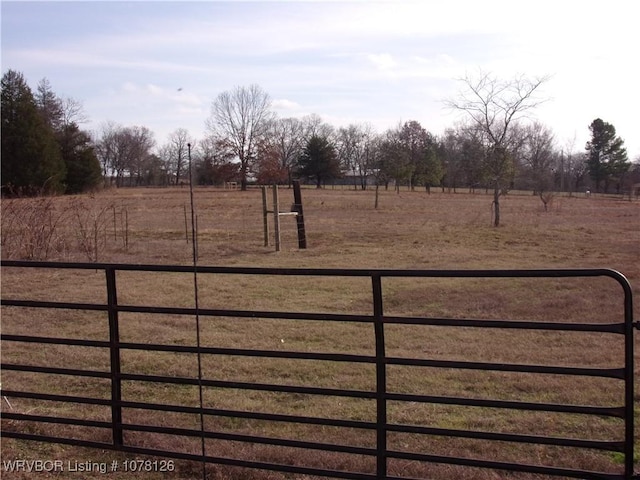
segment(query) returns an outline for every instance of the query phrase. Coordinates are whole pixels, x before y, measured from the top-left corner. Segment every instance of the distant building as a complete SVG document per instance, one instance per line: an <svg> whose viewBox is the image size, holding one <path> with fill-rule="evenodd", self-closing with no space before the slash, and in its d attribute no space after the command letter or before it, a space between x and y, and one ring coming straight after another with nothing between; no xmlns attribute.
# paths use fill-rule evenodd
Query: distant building
<svg viewBox="0 0 640 480"><path fill-rule="evenodd" d="M374 173L370 173L364 176L356 172L351 171L343 172L343 176L339 178L333 179L330 183L334 185L348 185L352 186L356 185L359 187L363 184L367 186L376 186L376 177Z"/></svg>

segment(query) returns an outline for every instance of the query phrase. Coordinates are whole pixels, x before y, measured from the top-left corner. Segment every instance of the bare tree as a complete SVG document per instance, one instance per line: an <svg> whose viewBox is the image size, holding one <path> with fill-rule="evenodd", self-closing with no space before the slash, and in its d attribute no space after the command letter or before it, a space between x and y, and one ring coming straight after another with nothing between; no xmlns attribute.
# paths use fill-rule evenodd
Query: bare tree
<svg viewBox="0 0 640 480"><path fill-rule="evenodd" d="M314 136L325 138L334 142L335 129L331 124L324 122L319 114L311 113L313 114L306 115L301 119L303 126L303 144L307 144L310 139Z"/></svg>
<svg viewBox="0 0 640 480"><path fill-rule="evenodd" d="M146 127L123 127L112 122L108 122L102 126L101 136L97 142L97 154L102 166L105 177L113 179L114 174L117 187L124 186L124 178L128 175L131 183L134 178L137 185L141 183L149 160L152 156L150 152L155 143L152 132Z"/></svg>
<svg viewBox="0 0 640 480"><path fill-rule="evenodd" d="M88 122L88 118L80 101L70 97L60 97L55 94L48 79L45 77L40 80L37 87L37 92L34 97L38 109L48 125L56 131L59 131L73 124L80 124Z"/></svg>
<svg viewBox="0 0 640 480"><path fill-rule="evenodd" d="M525 128L526 134L522 151L521 157L530 176L531 184L534 194L538 194L544 202L543 195L552 189L553 183L554 168L558 157L554 148L554 136L551 129L538 122L535 122Z"/></svg>
<svg viewBox="0 0 640 480"><path fill-rule="evenodd" d="M340 128L337 133L337 145L338 157L344 170L351 172L354 188L357 189L359 183L359 188L365 191L367 184L367 176L372 173L373 165L372 139L374 135L372 125L364 124L350 124L349 126Z"/></svg>
<svg viewBox="0 0 640 480"><path fill-rule="evenodd" d="M486 177L484 161L485 155L484 136L478 126L466 120L456 125L456 134L460 149L460 167L466 184L469 188L469 191L475 193L475 189L486 185Z"/></svg>
<svg viewBox="0 0 640 480"><path fill-rule="evenodd" d="M188 143L195 145L195 140L190 137L188 131L183 128L178 128L169 135L167 144L161 149L163 158L168 167L168 170L175 176L175 184L179 185L184 173L187 168L188 156Z"/></svg>
<svg viewBox="0 0 640 480"><path fill-rule="evenodd" d="M111 121L101 124L101 130L95 141L97 155L102 167L105 184L112 183L114 174L118 177L117 141L117 132L123 127Z"/></svg>
<svg viewBox="0 0 640 480"><path fill-rule="evenodd" d="M560 156L560 172L561 178L560 182L562 192L567 188L570 197L584 184L588 171L584 155L581 153L576 153L575 148L576 138L574 134L574 137L566 141Z"/></svg>
<svg viewBox="0 0 640 480"><path fill-rule="evenodd" d="M235 156L228 142L222 138L217 138L213 135L209 135L199 141L193 153L195 164L195 182L200 185L214 185L229 181L237 181L237 163L233 162Z"/></svg>
<svg viewBox="0 0 640 480"><path fill-rule="evenodd" d="M444 176L442 184L442 191L444 192L446 187L449 193L456 192L456 188L464 181L463 156L463 144L464 140L457 130L453 128L448 128L438 140L438 155L441 159L444 170Z"/></svg>
<svg viewBox="0 0 640 480"><path fill-rule="evenodd" d="M255 159L258 139L265 134L272 116L270 109L270 96L255 84L248 87L237 87L230 91L221 93L215 100L212 105L211 117L207 120L206 126L211 133L226 139L232 147L240 163L241 189L246 191L247 185L247 177L251 170L252 163Z"/></svg>
<svg viewBox="0 0 640 480"><path fill-rule="evenodd" d="M128 168L130 173L131 179L135 179L135 184L138 186L142 184L148 170L150 161L152 158L151 150L155 144L153 133L149 128L142 126L134 126L126 129L123 133L123 142L126 147Z"/></svg>
<svg viewBox="0 0 640 480"><path fill-rule="evenodd" d="M494 226L500 226L500 197L513 172L513 153L517 139L513 136L517 121L544 101L535 97L538 89L549 77L529 79L521 75L509 80L502 80L483 72L476 77L467 76L461 79L464 85L457 98L445 101L450 108L464 112L471 121L483 133L483 143L485 147L484 162L485 172L491 182L494 194L493 202L494 210Z"/></svg>
<svg viewBox="0 0 640 480"><path fill-rule="evenodd" d="M61 119L64 126L68 126L72 124L80 124L89 122L89 118L84 111L84 106L80 101L70 97L63 97L61 101L62 116Z"/></svg>
<svg viewBox="0 0 640 480"><path fill-rule="evenodd" d="M290 118L280 118L274 119L269 123L268 134L263 140L269 146L268 150L277 158L278 164L278 168L286 173L287 179L290 186L292 179L292 171L295 167L297 161L305 145L304 140L304 123L298 118L288 117Z"/></svg>

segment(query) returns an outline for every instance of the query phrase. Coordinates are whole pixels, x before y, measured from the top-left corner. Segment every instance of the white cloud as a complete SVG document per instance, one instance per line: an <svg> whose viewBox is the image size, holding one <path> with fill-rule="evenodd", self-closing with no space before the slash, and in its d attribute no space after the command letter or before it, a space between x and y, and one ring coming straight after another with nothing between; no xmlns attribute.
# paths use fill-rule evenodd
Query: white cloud
<svg viewBox="0 0 640 480"><path fill-rule="evenodd" d="M160 96L166 96L166 91L162 88L156 85L151 84L147 84L145 88L151 95Z"/></svg>
<svg viewBox="0 0 640 480"><path fill-rule="evenodd" d="M300 104L294 101L286 99L274 99L272 102L272 108L276 110L283 111L293 111L300 110L301 107Z"/></svg>
<svg viewBox="0 0 640 480"><path fill-rule="evenodd" d="M390 70L398 65L393 56L387 53L382 53L380 54L369 54L365 57L378 69L383 70Z"/></svg>

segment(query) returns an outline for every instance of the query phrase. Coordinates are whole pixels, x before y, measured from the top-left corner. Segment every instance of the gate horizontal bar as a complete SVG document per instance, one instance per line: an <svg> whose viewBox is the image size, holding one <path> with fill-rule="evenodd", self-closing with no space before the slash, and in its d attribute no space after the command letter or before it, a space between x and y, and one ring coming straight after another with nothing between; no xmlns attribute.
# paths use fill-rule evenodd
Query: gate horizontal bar
<svg viewBox="0 0 640 480"><path fill-rule="evenodd" d="M30 261L10 260L0 260L0 266L11 267L92 270L108 270L154 272L192 273L196 271L200 273L256 275L299 276L370 277L374 276L389 277L421 277L446 278L558 278L606 276L626 282L624 275L612 269L601 268L555 269L503 269L491 270L483 269L453 270L429 269L356 269L334 268L290 268L205 266L200 264L196 267L179 265L143 264L134 264L71 262Z"/></svg>
<svg viewBox="0 0 640 480"><path fill-rule="evenodd" d="M28 343L51 344L77 346L97 347L102 348L107 348L111 345L108 341L92 340L88 340L68 338L51 337L31 336L22 335L0 334L0 340L4 341L23 342Z"/></svg>
<svg viewBox="0 0 640 480"><path fill-rule="evenodd" d="M456 465L518 472L559 476L589 480L619 480L625 477L620 475L559 467L531 465L516 463L485 460L466 458L459 458L437 455L395 451L391 450L387 452L389 458ZM396 477L387 477L391 480Z"/></svg>
<svg viewBox="0 0 640 480"><path fill-rule="evenodd" d="M617 407L583 406L578 405L556 404L524 402L516 401L494 400L466 398L462 397L434 396L410 394L394 393L387 393L386 398L392 401L402 401L454 405L519 410L544 411L549 412L582 414L624 418L625 411L623 406Z"/></svg>
<svg viewBox="0 0 640 480"><path fill-rule="evenodd" d="M500 320L468 319L425 317L385 316L383 321L387 324L421 325L430 326L455 327L485 328L508 329L518 329L548 331L565 331L588 332L614 333L621 334L625 333L625 322L611 323L582 323L560 322L548 322L521 320Z"/></svg>
<svg viewBox="0 0 640 480"><path fill-rule="evenodd" d="M169 427L164 427L152 425L130 424L124 423L122 426L125 431L138 431L181 436L195 437L199 437L203 435L208 439L212 439L278 446L342 453L354 454L365 456L376 456L376 449L372 448L304 441L251 435L209 431L207 429L203 432L199 429L189 429Z"/></svg>
<svg viewBox="0 0 640 480"><path fill-rule="evenodd" d="M216 355L241 356L275 358L331 361L351 363L375 363L375 356L335 353L307 352L272 350L259 350L213 347L202 347L179 345L149 344L124 342L119 344L120 350L135 350L177 353L196 353ZM107 341L88 340L65 338L1 334L0 340L17 342L51 344L108 348L111 344Z"/></svg>
<svg viewBox="0 0 640 480"><path fill-rule="evenodd" d="M587 368L556 366L496 363L440 360L421 359L398 357L387 357L386 362L389 365L420 366L425 367L455 369L464 369L527 373L548 374L553 374L577 376L588 376L620 379L624 379L624 368Z"/></svg>
<svg viewBox="0 0 640 480"><path fill-rule="evenodd" d="M216 387L233 389L296 393L315 395L334 396L369 399L376 399L376 392L330 388L286 385L245 382L204 379L200 380L193 378L122 373L120 377L122 381L135 381L189 385L201 385L207 387Z"/></svg>
<svg viewBox="0 0 640 480"><path fill-rule="evenodd" d="M388 432L409 433L414 433L428 435L487 440L520 443L539 444L592 449L619 452L623 452L624 446L624 442L619 441L589 440L555 437L547 437L535 435L529 435L506 433L490 432L429 427L413 425L390 424L386 427Z"/></svg>
<svg viewBox="0 0 640 480"><path fill-rule="evenodd" d="M372 474L323 469L265 462L252 461L205 455L207 456L177 452L130 446L129 445L117 446L107 443L43 435L28 434L8 431L3 433L6 438L12 438L71 445L106 450L111 450L139 455L158 456L182 460L199 461L224 465L249 468L255 468L264 470L339 478L350 480L376 480L376 476Z"/></svg>
<svg viewBox="0 0 640 480"><path fill-rule="evenodd" d="M624 334L626 325L622 322L616 323L592 323L545 322L522 320L495 320L417 317L383 316L383 323L388 324L421 325L430 326L508 329L520 329L550 331L594 332ZM250 318L280 319L287 320L307 320L341 322L373 323L375 317L368 315L357 315L325 313L289 312L198 308L197 312L199 316ZM75 310L100 311L107 311L109 306L102 304L44 301L13 299L3 299L1 305L34 308L51 308ZM134 305L118 305L111 308L119 312L193 316L197 313L195 308L181 307L169 307Z"/></svg>
<svg viewBox="0 0 640 480"><path fill-rule="evenodd" d="M62 417L58 417L26 414L9 412L3 412L1 417L8 419L22 421L29 421L45 423L49 423L69 425L86 427L90 427L110 429L112 425L111 422Z"/></svg>
<svg viewBox="0 0 640 480"><path fill-rule="evenodd" d="M21 398L52 401L58 402L73 403L87 404L105 406L111 406L112 404L111 400L92 397L86 397L55 394L49 394L34 392L30 392L0 389L0 394L12 398Z"/></svg>
<svg viewBox="0 0 640 480"><path fill-rule="evenodd" d="M2 306L9 306L29 308L49 308L75 310L100 311L107 311L109 307L105 304L83 303L72 302L44 301L15 299L2 299Z"/></svg>
<svg viewBox="0 0 640 480"><path fill-rule="evenodd" d="M375 363L375 356L348 354L338 353L304 352L293 351L259 350L227 348L215 347L200 347L199 351L203 354L256 357L275 358L330 361L356 363ZM177 352L184 353L197 353L199 348L181 345L165 345L151 344L129 343L120 343L120 349L127 349L149 351Z"/></svg>
<svg viewBox="0 0 640 480"><path fill-rule="evenodd" d="M57 367L36 366L19 364L1 363L0 365L0 369L15 371L19 371L35 373L40 373L61 375L74 376L78 376L110 379L111 376L110 372L97 371L91 370L73 369Z"/></svg>

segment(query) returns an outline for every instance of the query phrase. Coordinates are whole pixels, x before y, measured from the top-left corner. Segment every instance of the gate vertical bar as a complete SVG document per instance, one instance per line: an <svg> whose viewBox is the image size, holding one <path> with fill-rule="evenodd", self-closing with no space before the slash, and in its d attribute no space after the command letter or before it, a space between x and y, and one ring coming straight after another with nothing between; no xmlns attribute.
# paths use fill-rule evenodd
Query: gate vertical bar
<svg viewBox="0 0 640 480"><path fill-rule="evenodd" d="M105 268L106 278L109 333L110 355L111 391L112 429L113 444L120 447L123 446L122 413L121 402L121 374L119 342L119 323L117 305L116 274L116 268L108 266Z"/></svg>
<svg viewBox="0 0 640 480"><path fill-rule="evenodd" d="M634 478L634 399L634 332L633 311L632 290L630 285L625 278L625 282L620 281L624 291L625 338L625 478L629 480Z"/></svg>
<svg viewBox="0 0 640 480"><path fill-rule="evenodd" d="M374 315L375 346L376 354L376 434L377 438L376 447L377 452L376 457L376 477L381 480L386 478L387 472L387 416L386 393L386 361L383 312L382 283L380 274L372 274L372 283Z"/></svg>

